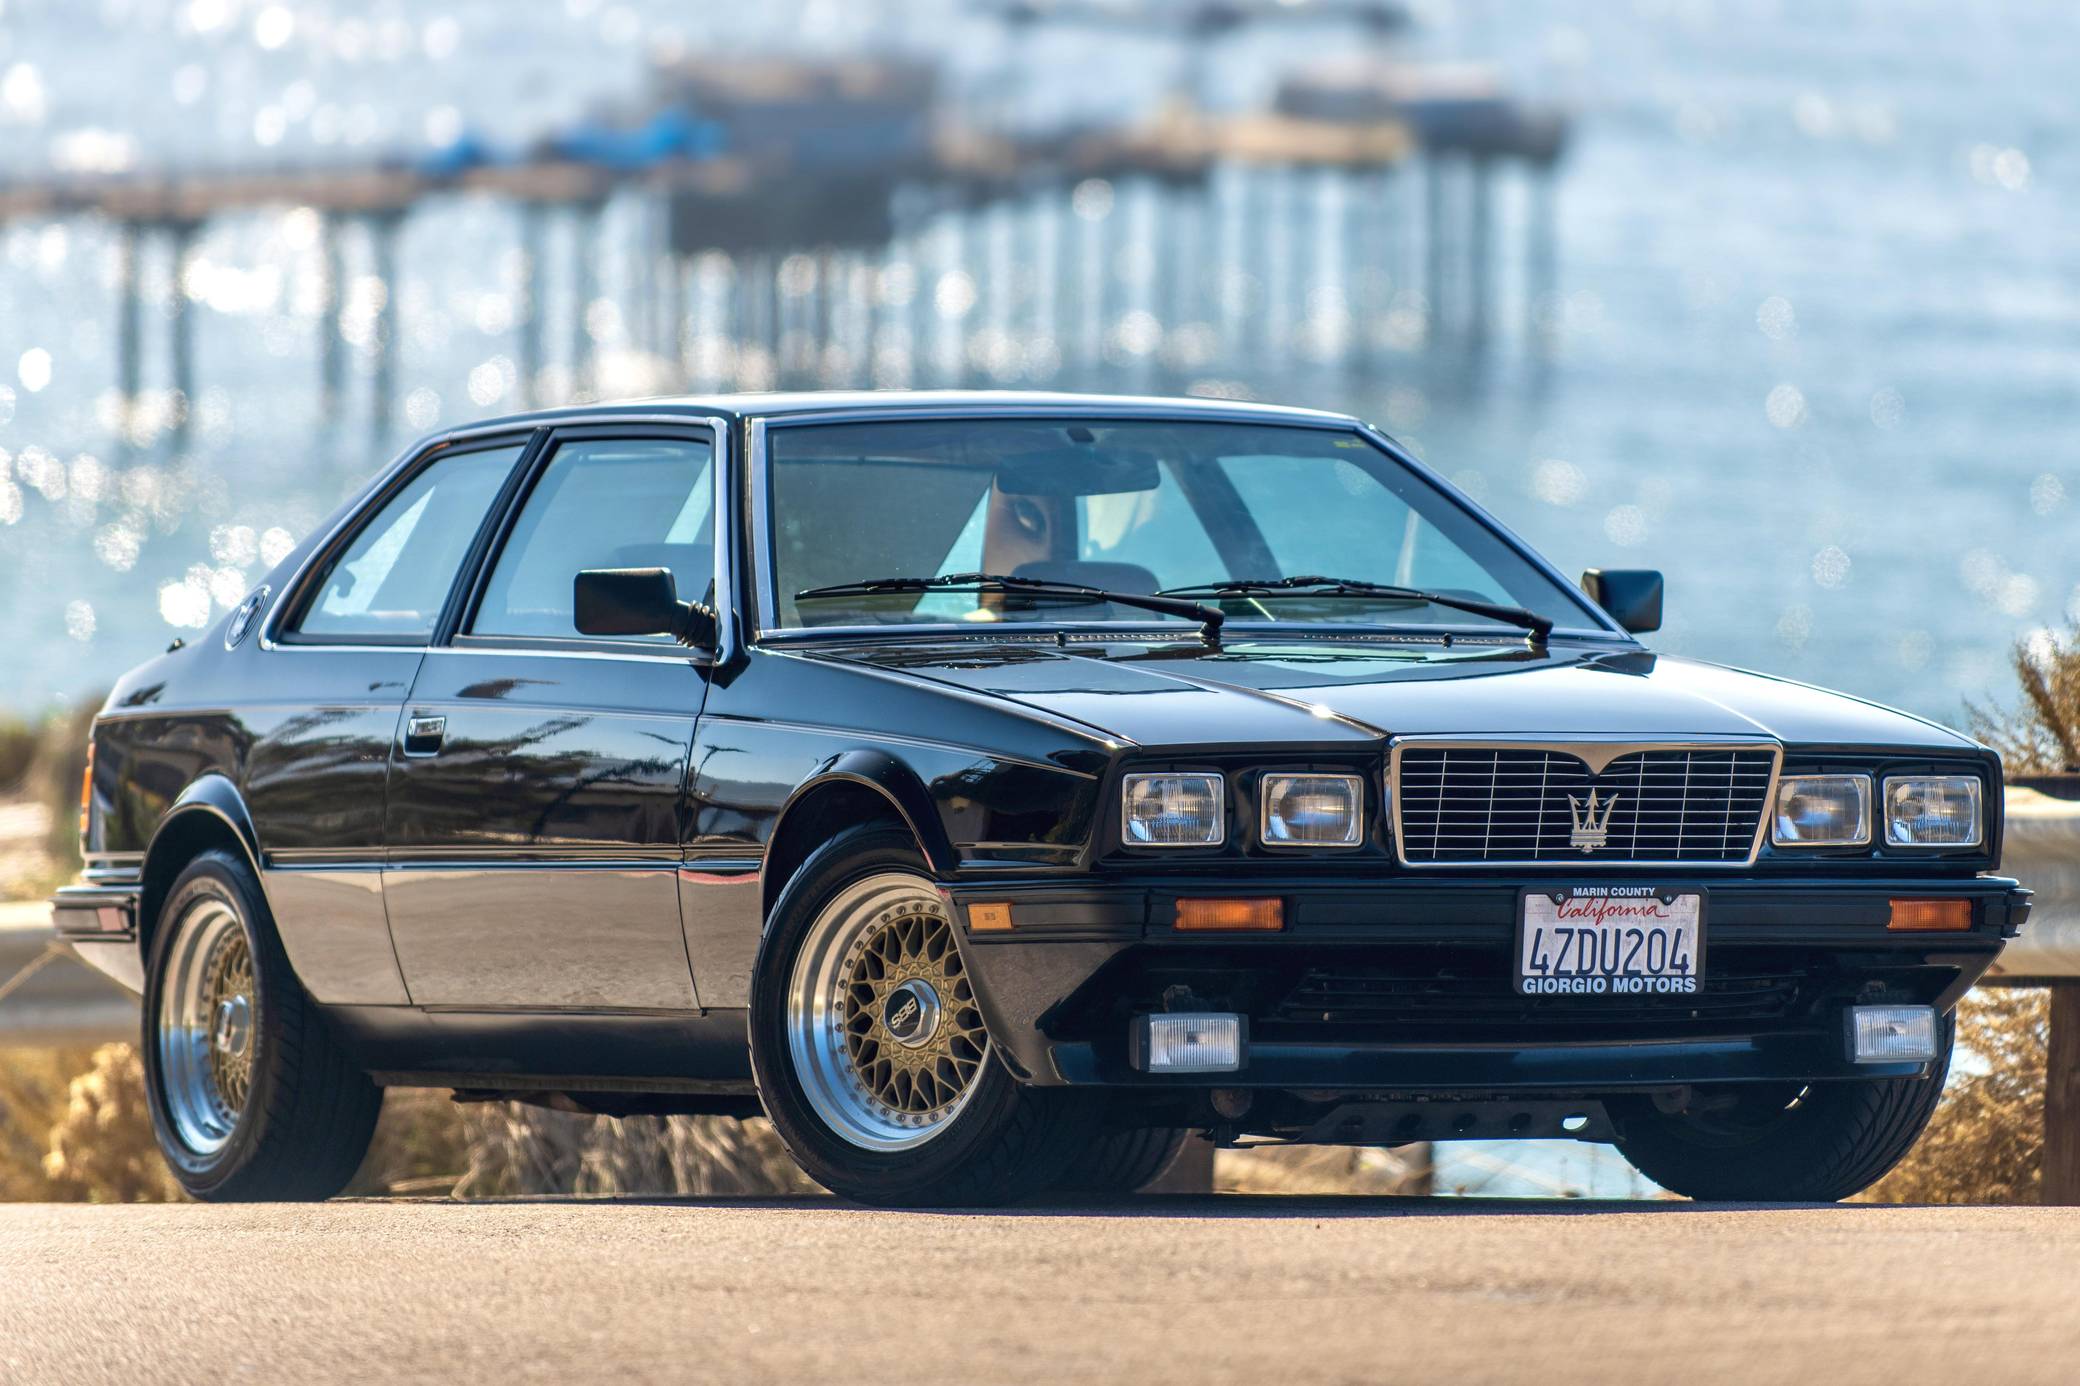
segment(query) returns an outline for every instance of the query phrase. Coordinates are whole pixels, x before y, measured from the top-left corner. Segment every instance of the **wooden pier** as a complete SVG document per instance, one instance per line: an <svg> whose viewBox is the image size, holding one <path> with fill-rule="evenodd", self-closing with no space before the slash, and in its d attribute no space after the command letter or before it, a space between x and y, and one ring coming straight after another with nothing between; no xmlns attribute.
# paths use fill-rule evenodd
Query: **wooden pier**
<svg viewBox="0 0 2080 1386"><path fill-rule="evenodd" d="M198 236L212 219L266 208L309 209L319 217L320 397L326 419L337 420L347 389L341 240L360 237L374 278L394 285L400 228L440 198L493 198L511 204L521 266L512 354L523 400L590 395L598 353L586 314L596 295L604 209L627 199L638 207L635 281L623 309L636 347L654 359L657 388L990 383L1115 370L1131 388L1173 388L1294 350L1366 371L1388 350L1487 350L1495 329L1497 254L1509 257L1527 317L1553 293L1552 180L1567 134L1559 116L1526 108L1478 76L1397 69L1382 62L1288 76L1268 110L1212 113L1181 92L1147 124L1033 131L980 120L947 95L932 65L892 59L817 63L775 59L659 70L641 116L502 158L473 150L363 162L35 177L0 183L0 223L96 217L119 228L114 294L121 435L135 441L145 342L138 281L148 256L163 256L176 287L166 319L170 441L181 447L198 378L187 280ZM397 294L385 293L365 339L372 428L391 429L400 369ZM643 135L645 120L706 132L714 146L632 159L613 145ZM1492 190L1505 177L1523 188L1522 243L1498 247ZM545 278L555 243L568 258L568 321L544 322Z"/></svg>

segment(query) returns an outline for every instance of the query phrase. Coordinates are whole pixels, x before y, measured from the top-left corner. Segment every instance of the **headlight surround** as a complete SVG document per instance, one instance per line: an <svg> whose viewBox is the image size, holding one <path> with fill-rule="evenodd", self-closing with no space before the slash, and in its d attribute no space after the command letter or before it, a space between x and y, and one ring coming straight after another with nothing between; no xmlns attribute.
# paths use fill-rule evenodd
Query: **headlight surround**
<svg viewBox="0 0 2080 1386"><path fill-rule="evenodd" d="M1984 840L1984 793L1981 779L1974 775L1919 775L1886 777L1883 787L1886 845L1896 847L1963 848L1979 846Z"/></svg>
<svg viewBox="0 0 2080 1386"><path fill-rule="evenodd" d="M1122 839L1130 847L1209 847L1221 845L1225 839L1225 798L1223 777L1216 773L1194 772L1130 773L1123 778Z"/></svg>
<svg viewBox="0 0 2080 1386"><path fill-rule="evenodd" d="M1863 845L1871 842L1872 779L1866 774L1786 776L1779 781L1773 813L1772 841L1776 846L1803 847Z"/></svg>
<svg viewBox="0 0 2080 1386"><path fill-rule="evenodd" d="M1363 833L1363 780L1356 775L1307 773L1301 774L1265 773L1259 782L1260 814L1260 839L1266 846L1327 848L1360 846Z"/></svg>

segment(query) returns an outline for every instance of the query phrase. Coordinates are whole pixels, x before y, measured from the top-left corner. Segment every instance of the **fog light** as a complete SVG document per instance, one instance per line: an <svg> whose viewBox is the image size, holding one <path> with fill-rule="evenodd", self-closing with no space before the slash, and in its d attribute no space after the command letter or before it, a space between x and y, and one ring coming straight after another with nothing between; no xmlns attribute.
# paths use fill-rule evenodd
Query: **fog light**
<svg viewBox="0 0 2080 1386"><path fill-rule="evenodd" d="M1241 1016L1233 1013L1170 1013L1145 1015L1136 1022L1133 1033L1134 1065L1148 1073L1200 1073L1237 1071L1242 1065L1243 1024Z"/></svg>
<svg viewBox="0 0 2080 1386"><path fill-rule="evenodd" d="M1848 1014L1850 1057L1857 1063L1911 1063L1932 1061L1936 1056L1936 1011L1928 1006L1860 1006L1850 1008Z"/></svg>

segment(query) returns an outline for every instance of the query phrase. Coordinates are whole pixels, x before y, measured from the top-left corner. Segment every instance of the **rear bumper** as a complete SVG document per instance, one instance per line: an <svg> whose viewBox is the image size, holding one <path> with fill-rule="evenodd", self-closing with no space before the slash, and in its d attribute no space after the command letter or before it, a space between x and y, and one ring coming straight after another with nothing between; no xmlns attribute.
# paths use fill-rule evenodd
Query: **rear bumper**
<svg viewBox="0 0 2080 1386"><path fill-rule="evenodd" d="M1417 1093L1614 1092L1707 1083L1915 1076L1924 1066L1856 1064L1846 1055L1843 1009L1880 1000L1950 1008L1985 971L2028 914L2028 893L2004 878L1927 881L1663 880L1708 894L1703 994L1688 998L1517 997L1510 978L1521 882L1473 879L1328 886L1315 883L1098 884L963 883L951 889L967 967L992 1037L1011 1066L1033 1084L1158 1088L1330 1089ZM1232 1010L1249 1018L1245 1066L1232 1074L1145 1074L1131 1063L1126 1039L1134 1015L1166 1009ZM1276 895L1284 902L1286 930L1265 936L1182 934L1170 927L1178 897L1193 894ZM1941 934L1888 932L1891 899L1967 898L1973 927ZM1010 903L1011 930L968 928L971 904Z"/></svg>
<svg viewBox="0 0 2080 1386"><path fill-rule="evenodd" d="M143 962L138 945L138 911L141 886L134 881L97 882L61 887L51 899L53 927L58 938L82 961L133 992L142 993L144 985Z"/></svg>

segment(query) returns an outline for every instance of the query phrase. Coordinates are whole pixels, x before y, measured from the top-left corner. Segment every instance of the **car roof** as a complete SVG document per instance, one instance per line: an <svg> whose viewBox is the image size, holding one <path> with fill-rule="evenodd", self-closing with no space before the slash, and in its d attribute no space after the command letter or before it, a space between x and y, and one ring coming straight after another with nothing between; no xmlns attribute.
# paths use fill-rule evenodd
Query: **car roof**
<svg viewBox="0 0 2080 1386"><path fill-rule="evenodd" d="M1029 408L1051 413L1088 411L1092 415L1202 416L1211 419L1358 425L1352 416L1318 410L1203 397L1153 397L1025 391L806 391L667 396L544 409L484 420L452 430L459 433L621 416L653 418L663 415L683 415L689 418L718 417L733 421L789 417L834 412L885 411L891 415L993 413Z"/></svg>

